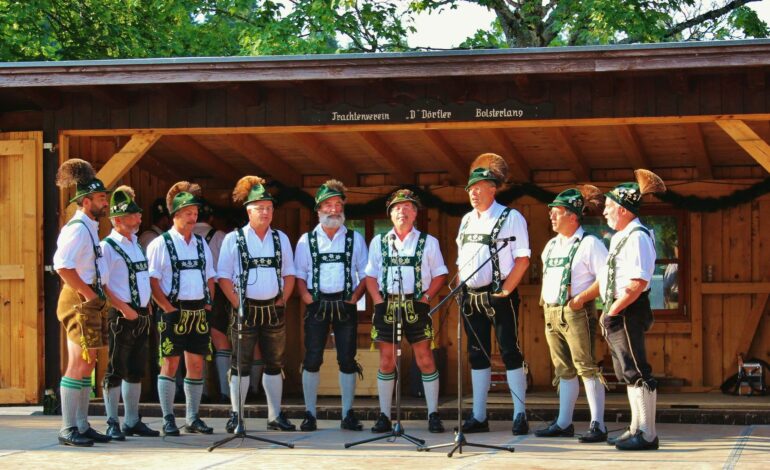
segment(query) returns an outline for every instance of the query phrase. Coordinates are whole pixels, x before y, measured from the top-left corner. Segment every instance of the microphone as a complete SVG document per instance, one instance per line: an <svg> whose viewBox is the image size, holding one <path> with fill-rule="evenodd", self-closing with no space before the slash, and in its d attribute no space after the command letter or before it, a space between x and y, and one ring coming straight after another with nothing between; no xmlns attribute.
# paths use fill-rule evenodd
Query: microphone
<svg viewBox="0 0 770 470"><path fill-rule="evenodd" d="M493 238L492 243L504 243L511 242L516 240L516 237L514 236L511 236L507 237L494 239Z"/></svg>

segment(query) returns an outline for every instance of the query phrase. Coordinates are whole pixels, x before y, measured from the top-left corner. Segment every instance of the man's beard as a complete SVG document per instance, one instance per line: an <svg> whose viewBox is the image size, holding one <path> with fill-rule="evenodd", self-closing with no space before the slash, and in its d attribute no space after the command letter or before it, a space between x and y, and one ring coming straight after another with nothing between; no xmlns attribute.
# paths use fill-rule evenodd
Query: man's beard
<svg viewBox="0 0 770 470"><path fill-rule="evenodd" d="M343 225L345 221L345 217L344 213L336 215L331 215L327 214L319 213L319 219L320 223L324 228L335 229L339 228Z"/></svg>
<svg viewBox="0 0 770 470"><path fill-rule="evenodd" d="M98 219L106 215L108 207L106 206L105 206L100 209L97 211L93 206L89 211L91 215L94 219Z"/></svg>

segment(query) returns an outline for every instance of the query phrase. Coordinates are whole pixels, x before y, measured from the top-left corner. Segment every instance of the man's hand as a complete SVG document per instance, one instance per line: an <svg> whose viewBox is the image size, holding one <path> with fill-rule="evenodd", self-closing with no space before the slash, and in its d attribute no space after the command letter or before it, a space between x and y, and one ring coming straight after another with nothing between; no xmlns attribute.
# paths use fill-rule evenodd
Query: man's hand
<svg viewBox="0 0 770 470"><path fill-rule="evenodd" d="M582 299L581 301L581 297L582 296L578 295L569 300L568 305L568 306L571 310L576 311L582 309L585 303Z"/></svg>
<svg viewBox="0 0 770 470"><path fill-rule="evenodd" d="M126 308L121 311L122 314L124 318L130 321L136 320L138 318L138 314L134 309L127 305Z"/></svg>

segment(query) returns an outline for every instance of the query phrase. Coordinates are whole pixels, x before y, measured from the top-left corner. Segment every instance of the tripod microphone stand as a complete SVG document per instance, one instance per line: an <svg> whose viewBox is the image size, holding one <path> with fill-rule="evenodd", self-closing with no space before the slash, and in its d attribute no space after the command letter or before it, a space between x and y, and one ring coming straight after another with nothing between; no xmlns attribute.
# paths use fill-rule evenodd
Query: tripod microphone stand
<svg viewBox="0 0 770 470"><path fill-rule="evenodd" d="M463 447L467 446L514 452L515 450L513 446L500 446L468 442L466 439L462 429L462 385L463 381L462 364L462 322L458 318L457 327L457 429L453 442L430 446L422 446L418 447L417 451L428 451L453 446L447 456L451 458L456 451L462 454ZM509 243L508 239L502 241L502 246L498 247L496 245L490 249L490 257L463 281L450 291L448 295L431 310L430 315L432 316L436 312L451 299L456 297L461 294L466 285L468 278L469 280L497 255L497 253ZM463 306L464 302L462 296L458 302L458 316L471 327L470 323L463 312Z"/></svg>
<svg viewBox="0 0 770 470"><path fill-rule="evenodd" d="M391 431L382 435L366 439L351 443L346 443L343 447L348 448L361 444L392 438L394 443L396 438L400 437L418 446L426 444L424 440L405 433L404 429L401 423L401 360L402 356L401 345L401 336L403 321L403 314L402 310L404 305L405 299L401 269L401 261L395 246L395 235L392 235L392 249L398 261L395 279L398 286L398 299L396 320L393 325L394 336L395 340L396 364L395 394L396 410L396 417L395 422ZM387 286L384 287L385 293L387 296Z"/></svg>
<svg viewBox="0 0 770 470"><path fill-rule="evenodd" d="M244 403L242 395L241 380L242 382L241 359L242 350L241 346L243 331L245 293L245 289L240 286L246 285L246 281L236 287L239 299L238 316L235 326L237 330L236 360L238 377L237 425L232 436L229 436L213 443L207 450L211 452L215 449L236 439L249 439L261 442L282 446L289 448L294 448L294 443L286 443L266 438L254 436L247 433L244 426L243 407ZM248 270L245 274L247 280L248 274ZM239 255L238 259L241 259L239 247ZM240 279L244 274L240 272Z"/></svg>

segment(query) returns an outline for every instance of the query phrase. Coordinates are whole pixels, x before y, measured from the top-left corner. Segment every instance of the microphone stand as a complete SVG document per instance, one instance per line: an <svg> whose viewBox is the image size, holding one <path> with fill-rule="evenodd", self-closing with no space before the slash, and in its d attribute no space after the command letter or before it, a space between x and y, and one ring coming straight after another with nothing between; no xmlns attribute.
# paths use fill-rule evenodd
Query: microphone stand
<svg viewBox="0 0 770 470"><path fill-rule="evenodd" d="M282 446L294 449L294 444L251 435L246 432L244 424L242 390L241 383L242 379L241 364L241 350L243 322L244 318L244 303L246 299L245 290L241 286L245 286L248 279L248 271L245 274L241 272L239 278L241 280L236 287L239 300L238 313L236 324L233 326L237 327L236 366L238 377L238 384L237 411L238 421L233 434L213 443L207 450L211 452L215 449L235 439L249 439L261 442ZM238 260L242 260L241 255L240 246L238 246Z"/></svg>
<svg viewBox="0 0 770 470"><path fill-rule="evenodd" d="M458 318L457 328L457 428L454 440L448 443L430 446L419 446L417 451L426 451L453 446L447 455L450 459L457 450L462 455L463 446L467 446L514 452L514 447L506 445L500 446L468 442L462 430L462 385L463 381L462 350L462 323ZM458 309L459 317L472 329L469 321L463 312L464 298L464 289L468 281L497 255L501 249L508 245L510 239L503 239L500 247L495 246L490 248L490 255L488 259L478 266L476 270L468 276L466 280L458 283L429 313L430 317L451 299L461 294L458 300Z"/></svg>
<svg viewBox="0 0 770 470"><path fill-rule="evenodd" d="M401 337L403 321L403 314L402 310L405 300L405 295L403 289L403 281L401 269L401 261L395 246L395 239L393 239L391 249L398 261L395 279L398 286L398 298L396 322L393 325L393 329L395 341L396 361L395 395L396 407L396 416L395 423L391 431L382 435L366 439L351 443L346 443L343 447L348 448L357 445L380 440L393 438L391 442L395 442L395 438L400 437L418 446L422 446L426 443L424 440L405 433L401 420L401 360L402 356L401 343ZM387 296L387 286L385 286L385 293Z"/></svg>

